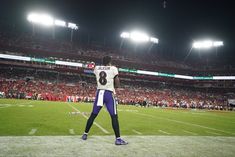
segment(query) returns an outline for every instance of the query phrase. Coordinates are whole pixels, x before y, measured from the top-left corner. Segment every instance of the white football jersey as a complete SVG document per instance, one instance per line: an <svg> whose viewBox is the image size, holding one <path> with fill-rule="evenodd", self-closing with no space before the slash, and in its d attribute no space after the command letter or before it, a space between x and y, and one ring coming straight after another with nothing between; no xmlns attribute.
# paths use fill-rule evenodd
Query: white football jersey
<svg viewBox="0 0 235 157"><path fill-rule="evenodd" d="M100 89L107 90L115 92L114 85L114 78L117 74L118 76L118 71L117 67L113 66L96 66L94 70L94 74L96 75L97 85L97 89Z"/></svg>

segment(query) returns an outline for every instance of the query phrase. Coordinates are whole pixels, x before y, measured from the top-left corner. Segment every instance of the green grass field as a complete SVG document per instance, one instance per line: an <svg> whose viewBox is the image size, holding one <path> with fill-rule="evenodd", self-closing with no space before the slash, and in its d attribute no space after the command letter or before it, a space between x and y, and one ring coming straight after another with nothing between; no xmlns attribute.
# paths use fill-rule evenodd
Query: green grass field
<svg viewBox="0 0 235 157"><path fill-rule="evenodd" d="M84 131L86 121L92 109L92 104L86 103L77 103L55 102L26 100L4 99L0 99L0 157L13 156L27 156L31 157L58 156L74 157L81 156L105 156L110 157L115 156L140 157L144 156L149 157L202 157L233 157L235 153L235 112L219 111L194 110L148 108L143 108L132 106L126 106L122 105L118 106L118 110L121 133L124 138L130 143L126 146L118 147L114 145L114 136L111 124L110 116L104 107L95 121L90 133L87 141L81 140L81 136Z"/></svg>
<svg viewBox="0 0 235 157"><path fill-rule="evenodd" d="M193 110L186 110L150 108L143 108L132 106L119 105L118 110L121 133L123 135L159 135L182 136L235 136L235 112L219 111ZM70 134L80 135L83 133L87 118L92 108L92 104L80 103L53 102L43 101L22 100L8 99L0 99L0 136L23 136L34 135L38 136L53 135L72 135ZM110 117L104 106L96 121L97 125L93 125L90 134L93 135L113 135L113 130L112 130ZM36 129L35 133L31 133L32 129Z"/></svg>

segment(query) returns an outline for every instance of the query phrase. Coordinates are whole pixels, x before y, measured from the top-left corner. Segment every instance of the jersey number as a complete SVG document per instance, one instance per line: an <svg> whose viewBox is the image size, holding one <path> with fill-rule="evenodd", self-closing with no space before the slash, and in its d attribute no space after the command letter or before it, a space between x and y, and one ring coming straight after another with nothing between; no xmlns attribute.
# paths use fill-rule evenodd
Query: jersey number
<svg viewBox="0 0 235 157"><path fill-rule="evenodd" d="M102 85L106 85L107 81L106 76L107 78L107 76L106 72L102 71L99 73L100 78L99 79L99 83Z"/></svg>

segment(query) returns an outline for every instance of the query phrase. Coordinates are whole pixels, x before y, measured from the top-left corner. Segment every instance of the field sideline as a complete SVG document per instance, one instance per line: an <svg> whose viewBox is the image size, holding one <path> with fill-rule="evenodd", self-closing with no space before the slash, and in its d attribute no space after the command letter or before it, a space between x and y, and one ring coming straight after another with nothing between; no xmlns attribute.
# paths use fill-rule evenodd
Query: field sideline
<svg viewBox="0 0 235 157"><path fill-rule="evenodd" d="M122 147L116 148L114 144L114 137L109 115L104 107L101 112L91 130L88 141L83 142L80 138L85 126L87 118L93 106L88 103L73 103L59 102L37 101L28 100L0 99L0 151L2 156L45 156L45 152L54 147L58 146L57 148L63 147L64 151L58 150L58 154L54 153L50 154L52 156L74 156L78 155L91 156L97 156L100 152L98 148L109 156L108 149L101 148L102 144L115 150L120 148L123 152L112 156L124 155L129 157L128 152L132 150L136 156L165 156L231 156L235 153L234 149L235 141L235 112L219 111L169 109L149 108L143 108L132 106L126 106L122 105L118 106L118 110L121 133L130 143L127 147ZM96 154L89 154L90 152L84 148L84 144L88 147L97 146ZM188 151L184 152L182 148L190 149L191 145L197 151ZM85 150L75 149L75 146L83 148ZM22 147L26 149L18 151ZM150 153L145 152L142 148ZM167 152L167 150L172 151L174 152ZM44 147L46 143L48 147ZM100 144L95 142L102 142Z"/></svg>

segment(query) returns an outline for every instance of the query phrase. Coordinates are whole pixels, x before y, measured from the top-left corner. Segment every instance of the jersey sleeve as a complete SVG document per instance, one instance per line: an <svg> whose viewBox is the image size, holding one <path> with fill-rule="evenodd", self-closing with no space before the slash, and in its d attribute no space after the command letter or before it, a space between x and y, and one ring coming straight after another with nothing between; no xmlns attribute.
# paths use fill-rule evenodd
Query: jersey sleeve
<svg viewBox="0 0 235 157"><path fill-rule="evenodd" d="M117 67L113 67L113 75L114 77L118 75L119 73L118 72L118 68Z"/></svg>

